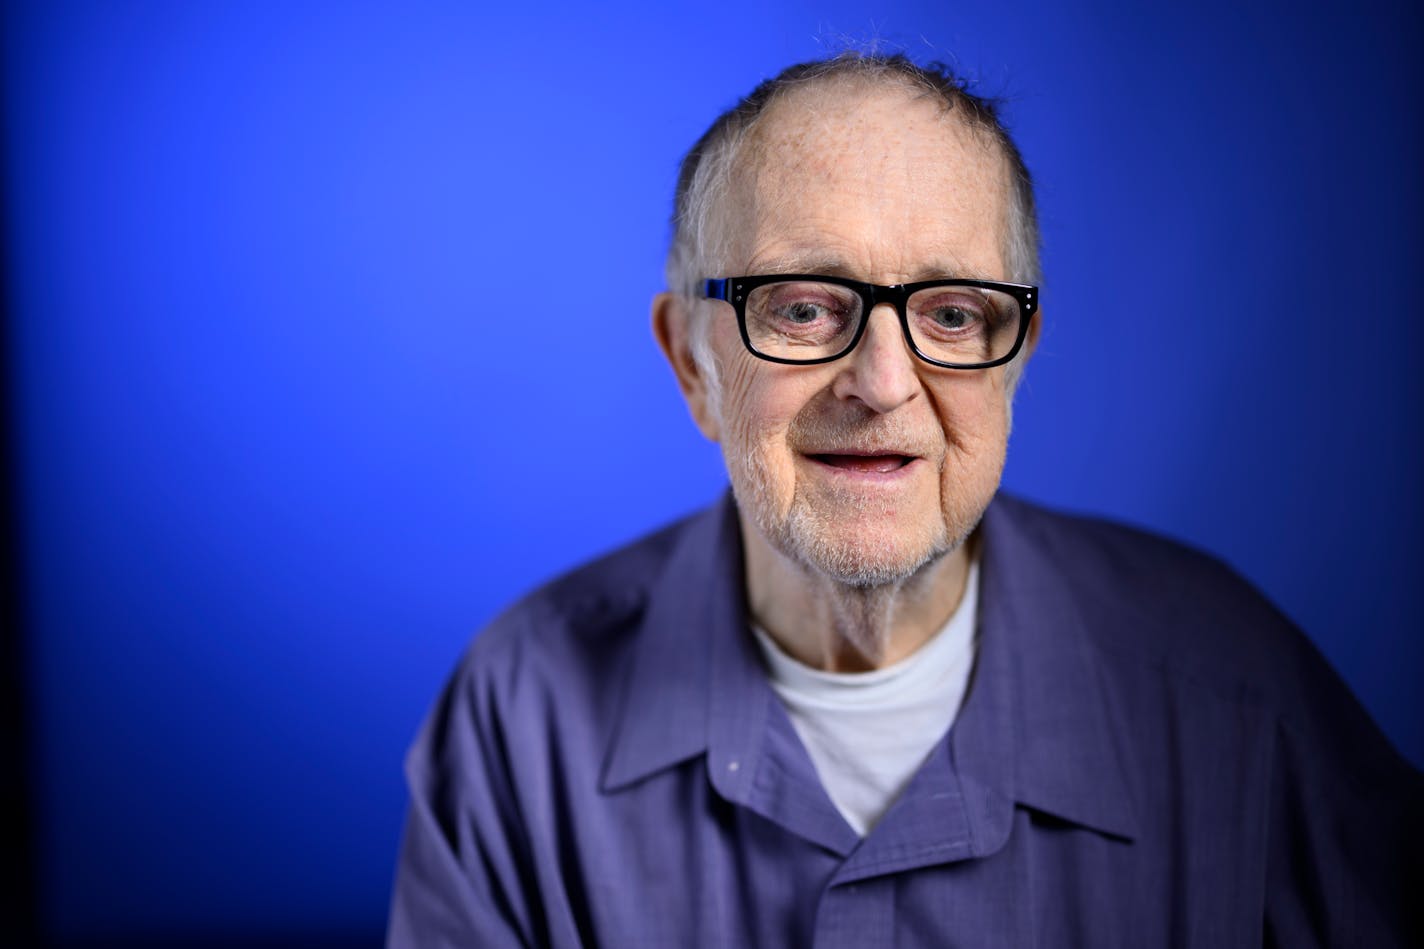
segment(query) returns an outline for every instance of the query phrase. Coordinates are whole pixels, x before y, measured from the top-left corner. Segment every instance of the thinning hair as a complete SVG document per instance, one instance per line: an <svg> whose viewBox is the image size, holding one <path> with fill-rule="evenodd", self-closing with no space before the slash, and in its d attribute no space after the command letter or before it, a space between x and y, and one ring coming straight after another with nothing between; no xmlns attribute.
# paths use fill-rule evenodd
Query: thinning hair
<svg viewBox="0 0 1424 949"><path fill-rule="evenodd" d="M1040 282L1039 237L1033 182L1020 152L999 117L997 102L968 92L968 83L939 62L921 66L902 54L885 55L850 51L829 58L794 65L760 84L732 108L720 115L685 155L680 165L672 218L672 236L665 269L669 290L687 297L698 297L698 281L712 275L707 268L717 262L708 258L714 251L714 217L727 194L732 170L750 133L771 104L791 90L848 79L871 85L892 85L938 100L946 112L956 113L969 129L984 134L999 151L1008 166L1010 189L1003 251L1010 281L1036 284Z"/></svg>

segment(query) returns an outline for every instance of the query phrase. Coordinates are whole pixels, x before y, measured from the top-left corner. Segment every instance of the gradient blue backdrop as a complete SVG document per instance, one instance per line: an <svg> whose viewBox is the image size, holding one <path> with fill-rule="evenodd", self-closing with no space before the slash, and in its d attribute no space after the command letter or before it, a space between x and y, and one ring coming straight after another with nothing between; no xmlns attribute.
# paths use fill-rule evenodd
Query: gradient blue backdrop
<svg viewBox="0 0 1424 949"><path fill-rule="evenodd" d="M403 808L400 756L468 636L514 596L553 574L714 498L724 481L718 455L694 433L647 332L647 300L658 289L675 161L718 111L779 67L875 35L922 59L951 59L984 92L1000 94L1040 188L1045 240L1045 333L1020 396L1006 485L1033 498L1142 524L1219 553L1305 627L1405 754L1424 762L1420 701L1421 331L1415 284L1421 252L1420 12L1417 3L1239 6L1215 1L1150 11L1116 3L724 2L698 7L566 7L546 2L503 6L406 4L10 3L5 18L10 387L24 576L28 692L43 920L58 938L147 933L381 933Z"/></svg>

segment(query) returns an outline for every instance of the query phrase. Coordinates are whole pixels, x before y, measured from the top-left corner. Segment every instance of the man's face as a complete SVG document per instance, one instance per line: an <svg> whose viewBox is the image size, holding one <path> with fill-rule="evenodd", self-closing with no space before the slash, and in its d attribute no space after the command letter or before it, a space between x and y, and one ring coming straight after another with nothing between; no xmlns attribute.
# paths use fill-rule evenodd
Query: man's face
<svg viewBox="0 0 1424 949"><path fill-rule="evenodd" d="M856 351L832 363L809 366L778 365L752 357L741 344L731 306L706 301L698 318L711 320L709 346L720 368L720 406L704 428L720 440L739 508L772 547L805 568L862 587L906 578L965 540L998 486L1004 462L1009 419L1004 369L958 371L929 366L910 353L892 307L876 307ZM726 230L729 270L723 276L801 272L841 275L884 285L940 277L1003 278L1006 178L1002 158L937 103L897 89L865 89L843 85L795 92L770 107L739 158L721 224Z"/></svg>

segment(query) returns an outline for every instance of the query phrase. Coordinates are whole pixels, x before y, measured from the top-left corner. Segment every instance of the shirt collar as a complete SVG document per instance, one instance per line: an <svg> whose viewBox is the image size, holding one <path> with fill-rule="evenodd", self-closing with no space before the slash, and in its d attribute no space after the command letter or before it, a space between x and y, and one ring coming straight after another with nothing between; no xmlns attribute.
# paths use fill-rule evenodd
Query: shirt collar
<svg viewBox="0 0 1424 949"><path fill-rule="evenodd" d="M951 736L954 765L967 789L987 811L1011 801L1124 838L1134 837L1136 826L1112 720L1108 714L1093 647L1073 589L1033 537L1035 513L1022 502L1000 496L983 516L979 648L971 687ZM749 732L765 726L769 685L754 680L754 646L747 635L742 550L736 508L729 491L714 507L688 521L660 576L652 584L620 724L606 757L603 788L612 792L709 750L710 732L739 734L741 748L757 746ZM737 799L737 781L750 779L753 769L716 761L710 770L722 791ZM988 820L1006 836L1007 820ZM982 853L996 848L987 840L974 849Z"/></svg>
<svg viewBox="0 0 1424 949"><path fill-rule="evenodd" d="M717 504L688 521L659 576L651 585L646 611L634 657L620 725L606 759L602 788L616 790L707 751L714 660L727 652L725 645L745 635L746 607L742 576L742 553L735 505L729 491Z"/></svg>

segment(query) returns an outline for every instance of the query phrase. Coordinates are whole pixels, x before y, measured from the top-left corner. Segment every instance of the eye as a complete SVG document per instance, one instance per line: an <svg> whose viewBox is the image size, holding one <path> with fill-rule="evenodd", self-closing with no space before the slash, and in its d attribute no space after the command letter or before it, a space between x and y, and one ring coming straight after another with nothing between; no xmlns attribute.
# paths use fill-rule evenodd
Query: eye
<svg viewBox="0 0 1424 949"><path fill-rule="evenodd" d="M963 307L955 305L946 305L927 311L926 315L939 327L955 330L966 328L979 319L979 315Z"/></svg>
<svg viewBox="0 0 1424 949"><path fill-rule="evenodd" d="M792 324L799 325L809 325L832 314L826 306L807 300L799 300L777 307L776 316Z"/></svg>
<svg viewBox="0 0 1424 949"><path fill-rule="evenodd" d="M961 336L981 332L986 321L989 304L985 299L973 293L955 292L936 294L928 298L913 301L913 312L916 320L927 332L942 336Z"/></svg>
<svg viewBox="0 0 1424 949"><path fill-rule="evenodd" d="M748 318L770 331L791 334L803 339L810 334L818 338L823 334L838 334L854 323L855 313L859 308L859 298L843 287L811 281L795 281L767 285L753 291L747 305Z"/></svg>

